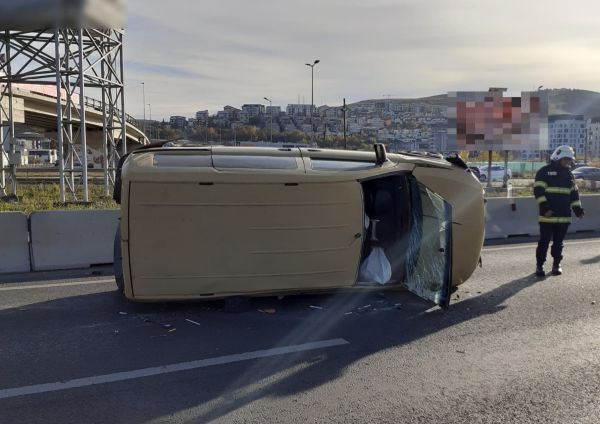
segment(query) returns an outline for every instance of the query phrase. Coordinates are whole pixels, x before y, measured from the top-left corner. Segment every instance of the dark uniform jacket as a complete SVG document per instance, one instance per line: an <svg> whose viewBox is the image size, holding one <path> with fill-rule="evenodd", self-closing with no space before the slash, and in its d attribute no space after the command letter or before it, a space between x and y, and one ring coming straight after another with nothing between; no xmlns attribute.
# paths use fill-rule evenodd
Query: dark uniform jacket
<svg viewBox="0 0 600 424"><path fill-rule="evenodd" d="M573 175L569 169L561 166L558 161L552 161L549 165L545 166L538 171L535 178L534 189L534 194L539 206L539 222L553 224L571 224L571 208L577 216L583 215L583 211L579 196L578 189ZM552 215L549 217L544 216L548 211L552 211Z"/></svg>

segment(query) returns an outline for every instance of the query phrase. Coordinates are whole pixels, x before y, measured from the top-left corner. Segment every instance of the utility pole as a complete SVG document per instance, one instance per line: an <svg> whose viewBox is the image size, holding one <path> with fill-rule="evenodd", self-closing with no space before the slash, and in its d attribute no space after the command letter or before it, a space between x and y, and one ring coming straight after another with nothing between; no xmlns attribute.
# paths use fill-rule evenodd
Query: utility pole
<svg viewBox="0 0 600 424"><path fill-rule="evenodd" d="M150 126L150 138L152 138L152 128L153 130L152 117L151 104L148 104L149 110L149 120L151 121Z"/></svg>
<svg viewBox="0 0 600 424"><path fill-rule="evenodd" d="M145 93L145 83L143 82L141 82L142 87L143 91L143 132L145 136L146 134L146 112Z"/></svg>
<svg viewBox="0 0 600 424"><path fill-rule="evenodd" d="M346 100L344 97L343 102L343 106L342 110L343 114L343 132L344 146L344 150L347 150L347 139L346 120L346 110L347 112L346 104Z"/></svg>

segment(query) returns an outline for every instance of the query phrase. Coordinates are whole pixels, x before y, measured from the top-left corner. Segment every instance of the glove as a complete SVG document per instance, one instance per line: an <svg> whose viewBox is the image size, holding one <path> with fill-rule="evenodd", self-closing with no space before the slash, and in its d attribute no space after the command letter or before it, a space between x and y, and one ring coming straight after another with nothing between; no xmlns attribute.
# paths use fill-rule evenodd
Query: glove
<svg viewBox="0 0 600 424"><path fill-rule="evenodd" d="M583 208L581 207L577 206L573 208L573 210L577 218L581 218L583 217L585 213Z"/></svg>

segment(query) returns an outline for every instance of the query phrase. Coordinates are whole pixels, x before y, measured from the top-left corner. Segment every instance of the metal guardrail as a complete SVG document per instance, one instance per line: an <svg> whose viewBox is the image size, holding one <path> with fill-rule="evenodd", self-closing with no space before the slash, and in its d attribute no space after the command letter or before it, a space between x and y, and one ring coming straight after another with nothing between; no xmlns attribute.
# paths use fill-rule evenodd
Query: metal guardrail
<svg viewBox="0 0 600 424"><path fill-rule="evenodd" d="M86 96L85 95L84 100L85 106L90 107L100 112L104 111L102 107L102 102L96 99ZM142 127L138 121L129 114L125 113L126 122L134 126L141 131ZM120 109L115 109L117 113L120 113Z"/></svg>

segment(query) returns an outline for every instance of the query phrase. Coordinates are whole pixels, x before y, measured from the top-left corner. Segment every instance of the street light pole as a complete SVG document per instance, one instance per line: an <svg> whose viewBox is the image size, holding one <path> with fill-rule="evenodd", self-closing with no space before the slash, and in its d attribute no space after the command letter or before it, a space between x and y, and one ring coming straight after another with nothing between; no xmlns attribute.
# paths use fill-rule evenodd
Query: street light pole
<svg viewBox="0 0 600 424"><path fill-rule="evenodd" d="M344 150L347 150L347 132L346 127L347 129L346 122L346 114L347 110L346 105L346 100L344 97L343 102L343 110L342 108L343 114L343 132L344 146Z"/></svg>
<svg viewBox="0 0 600 424"><path fill-rule="evenodd" d="M272 106L272 102L269 98L265 97L264 98L265 100L269 102L270 108L270 142L272 145L273 141L273 124L272 115L273 111Z"/></svg>
<svg viewBox="0 0 600 424"><path fill-rule="evenodd" d="M152 138L152 119L151 104L148 104L149 110L149 120L151 121L150 134Z"/></svg>
<svg viewBox="0 0 600 424"><path fill-rule="evenodd" d="M309 66L311 69L311 112L310 121L312 133L313 143L314 141L314 127L313 123L314 107L314 68L319 62L320 64L320 60L316 59L312 64L306 62L306 66Z"/></svg>
<svg viewBox="0 0 600 424"><path fill-rule="evenodd" d="M143 82L141 82L142 87L143 91L143 130L144 136L146 133L146 116L145 112L146 112L145 93L145 83Z"/></svg>

